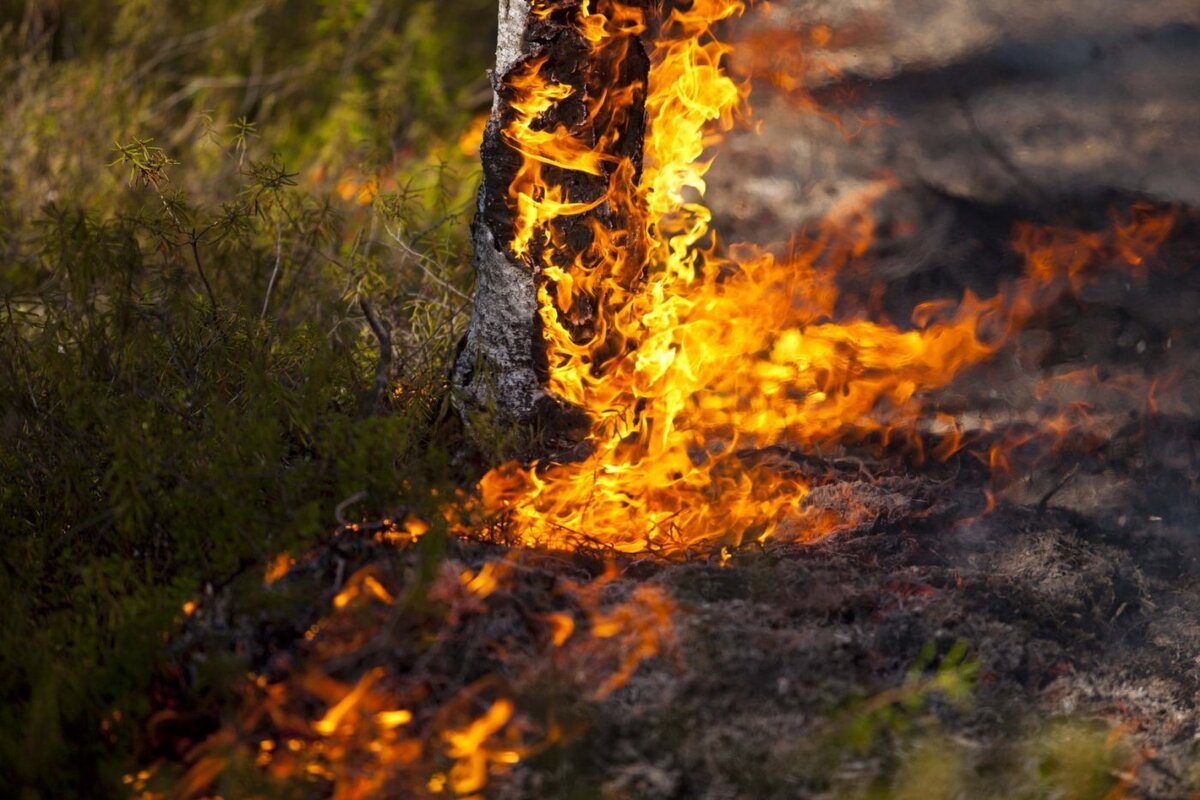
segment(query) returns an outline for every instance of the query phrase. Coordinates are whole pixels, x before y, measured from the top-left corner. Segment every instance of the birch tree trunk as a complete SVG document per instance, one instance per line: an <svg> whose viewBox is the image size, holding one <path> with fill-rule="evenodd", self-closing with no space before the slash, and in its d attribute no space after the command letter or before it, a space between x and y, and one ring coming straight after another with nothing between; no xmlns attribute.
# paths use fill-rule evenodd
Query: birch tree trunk
<svg viewBox="0 0 1200 800"><path fill-rule="evenodd" d="M595 221L613 230L629 222L605 201L589 211L554 221L554 252L546 241L536 242L524 255L516 256L512 247L516 210L510 188L526 157L503 134L515 116L513 102L521 98L511 81L514 75L529 75L534 68L539 78L571 86L572 93L542 114L537 124L549 131L561 126L590 148L602 142L616 142L605 155L607 174L599 176L541 164L543 178L559 187L566 201L587 204L604 198L618 163L634 164L633 181L639 180L645 129L645 89L650 63L640 39L628 36L619 48L598 49L582 35L580 0L541 1L536 14L527 0L499 0L499 32L493 73L494 102L481 149L483 174L472 231L477 280L469 331L454 369L455 406L468 422L473 413L485 412L507 423L536 424L555 438L580 439L588 424L586 413L552 395L547 389L548 361L536 296L544 268L552 264L567 266L588 244ZM603 99L621 87L630 87L634 100L613 113L605 113ZM571 322L584 330L590 321L579 318L579 309L597 309L599 298L579 298ZM649 7L652 0L601 0L590 4L596 12L616 5Z"/></svg>

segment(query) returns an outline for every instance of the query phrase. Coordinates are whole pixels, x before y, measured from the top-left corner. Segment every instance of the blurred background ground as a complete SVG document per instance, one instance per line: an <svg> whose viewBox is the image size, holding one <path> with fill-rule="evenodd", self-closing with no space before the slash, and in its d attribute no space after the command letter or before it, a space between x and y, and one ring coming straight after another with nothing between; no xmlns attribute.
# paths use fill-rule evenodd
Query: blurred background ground
<svg viewBox="0 0 1200 800"><path fill-rule="evenodd" d="M755 83L756 116L763 121L762 136L747 132L732 137L712 173L712 197L743 238L779 242L861 183L887 170L906 188L926 186L960 199L1025 206L1033 216L1072 213L1054 205L1057 198L1118 189L1191 204L1200 202L1197 157L1197 69L1200 14L1193 4L1171 0L1118 4L1089 0L1057 0L1035 4L994 0L825 3L781 0L742 29L750 41L765 44L745 51L745 70L767 77ZM809 98L834 113L841 127L808 112ZM800 36L794 45L772 37L772 31Z"/></svg>

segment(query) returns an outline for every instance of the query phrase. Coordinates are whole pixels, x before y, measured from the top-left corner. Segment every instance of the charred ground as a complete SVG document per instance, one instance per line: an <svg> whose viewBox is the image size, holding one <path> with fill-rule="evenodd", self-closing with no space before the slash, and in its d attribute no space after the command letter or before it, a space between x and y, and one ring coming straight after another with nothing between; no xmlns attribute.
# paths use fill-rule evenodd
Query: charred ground
<svg viewBox="0 0 1200 800"><path fill-rule="evenodd" d="M482 604L448 622L441 605L362 629L371 645L345 654L332 673L349 685L371 669L422 681L448 697L478 681L499 682L534 718L559 725L560 737L488 790L500 797L843 797L878 791L888 796L1014 796L1062 791L1079 798L1120 791L1136 797L1184 797L1196 790L1200 633L1200 547L1194 533L1200 517L1200 416L1186 407L1156 413L1140 395L1125 408L1107 408L1102 437L1081 436L1050 453L1038 449L1006 488L997 489L977 455L965 451L943 464L887 456L871 445L821 455L776 449L743 455L819 482L807 503L853 522L822 543L742 549L726 561L718 551L675 563L605 554L518 552L496 543L452 542L445 562L468 571L507 555L520 569ZM172 705L193 708L197 682L219 652L275 683L304 670L314 657L304 632L324 614L348 577L366 566L398 597L420 579L421 551L398 552L348 530L317 548L274 589L263 589L256 575L206 601L176 645L175 666L162 686ZM1200 289L1190 265L1197 243L1195 219L1187 211L1143 288L1059 306L1026 332L1025 343L1054 339L1032 362L1015 347L963 383L956 401L964 414L972 404L1003 405L987 387L1004 387L1004 403L1020 403L1029 382L1078 361L1068 330L1108 369L1185 367L1197 353L1189 310L1170 298ZM595 693L608 652L557 656L538 620L573 607L561 589L599 578L613 557L617 574L603 589L602 604L617 605L644 586L663 592L675 605L660 653L639 665L627 684L600 698ZM199 715L155 731L146 744L162 756L218 727L219 716ZM283 613L246 614L246 592L290 598ZM1132 358L1122 333L1136 323L1154 345ZM1003 231L1009 222L989 206L968 212ZM926 266L943 286L956 287L953 269ZM413 646L431 626L439 632L432 651Z"/></svg>

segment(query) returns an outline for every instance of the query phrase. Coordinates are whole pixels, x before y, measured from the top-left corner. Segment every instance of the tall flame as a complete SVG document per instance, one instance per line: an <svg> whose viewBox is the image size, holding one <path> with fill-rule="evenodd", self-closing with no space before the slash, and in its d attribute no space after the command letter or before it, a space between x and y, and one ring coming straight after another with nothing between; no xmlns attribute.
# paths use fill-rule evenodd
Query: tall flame
<svg viewBox="0 0 1200 800"><path fill-rule="evenodd" d="M1052 233L1023 228L1016 243L1029 261L1025 276L993 298L922 304L906 328L857 316L836 321L836 272L870 245L870 204L889 187L883 180L833 212L815 237L783 261L749 247L733 248L730 260L717 256L709 209L700 200L705 192L706 150L730 129L749 92L723 69L730 46L718 40L714 26L745 11L740 0L696 0L687 10L673 9L656 34L646 104L645 168L639 184L628 158L612 170L606 195L587 203L572 202L543 177L543 164L599 175L611 142L584 143L563 126L546 131L538 117L572 90L542 76L543 59L532 59L508 78L517 114L503 136L525 159L509 191L516 211L516 235L511 248L540 275L539 311L550 354L550 390L587 410L593 419L589 456L573 463L503 465L482 478L480 489L486 510L503 513L520 543L564 548L590 542L627 552L670 552L771 537L786 516L802 516L807 483L787 470L756 468L741 453L783 442L794 448L877 433L886 440L915 442L921 395L948 383L961 369L986 359L1047 300L1078 282L1099 259L1112 256L1135 266L1170 227L1170 221L1136 218L1113 235L1081 234L1056 249ZM623 46L646 26L638 10L616 0L582 3L575 23L596 52ZM623 209L630 230L612 230L594 222L592 244L575 256L558 239L554 221L603 205ZM837 527L825 517L786 527L810 541ZM595 321L582 332L572 322L572 308L581 304L596 308ZM602 104L629 105L631 98L602 93L584 100L593 116ZM947 455L962 445L952 424L949 442L938 451Z"/></svg>

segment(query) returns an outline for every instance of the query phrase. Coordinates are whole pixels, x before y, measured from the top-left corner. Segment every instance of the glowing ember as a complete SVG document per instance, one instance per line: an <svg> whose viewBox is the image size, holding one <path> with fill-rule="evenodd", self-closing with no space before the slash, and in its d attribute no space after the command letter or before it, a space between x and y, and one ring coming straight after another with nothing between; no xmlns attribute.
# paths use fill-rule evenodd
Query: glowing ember
<svg viewBox="0 0 1200 800"><path fill-rule="evenodd" d="M429 618L410 611L397 618L399 587L378 565L357 570L333 598L329 612L305 637L304 663L284 677L249 676L237 723L225 727L188 753L188 770L175 781L148 771L126 780L139 798L213 796L221 780L252 762L269 781L328 789L320 793L340 798L425 795L476 797L492 781L562 736L552 718L543 721L520 709L514 696L541 681L566 675L598 700L624 685L645 660L658 656L671 646L673 604L658 587L639 585L623 600L609 595L618 573L611 566L599 579L581 582L558 580L550 591L539 591L522 584L524 568L516 554L483 563L475 570L453 561L444 563L428 598L439 605ZM483 657L483 675L444 687L447 676L460 670L477 676L481 666L464 663L463 642ZM351 671L374 647L389 647L398 662ZM525 618L508 616L512 611L524 612L525 603L553 603L564 609ZM529 631L524 645L514 646L509 625L518 624ZM432 672L420 665L432 658L445 661ZM170 786L168 795L151 786Z"/></svg>
<svg viewBox="0 0 1200 800"><path fill-rule="evenodd" d="M271 585L277 582L285 576L295 564L295 560L287 553L285 552L280 554L270 562L264 574L264 584Z"/></svg>

